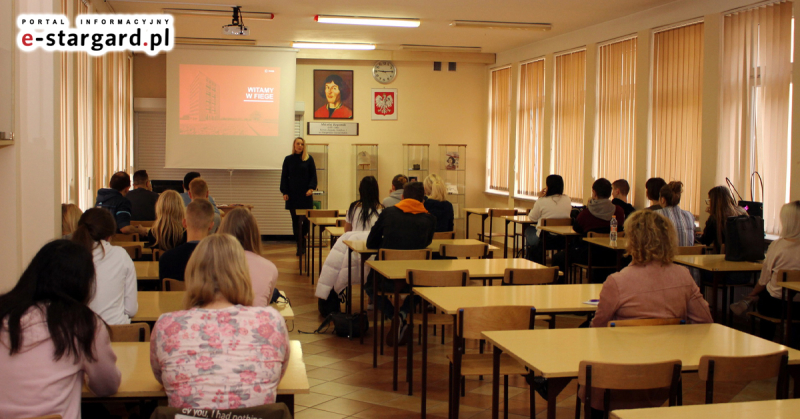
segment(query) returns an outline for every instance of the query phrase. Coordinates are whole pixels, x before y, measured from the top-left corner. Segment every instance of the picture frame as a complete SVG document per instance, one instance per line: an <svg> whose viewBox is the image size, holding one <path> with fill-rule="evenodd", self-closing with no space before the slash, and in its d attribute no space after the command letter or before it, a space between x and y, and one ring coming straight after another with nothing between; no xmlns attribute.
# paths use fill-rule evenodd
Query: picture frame
<svg viewBox="0 0 800 419"><path fill-rule="evenodd" d="M371 103L372 120L398 120L398 89L372 88Z"/></svg>
<svg viewBox="0 0 800 419"><path fill-rule="evenodd" d="M353 70L315 70L313 82L314 90L314 119L353 119L353 103L354 81Z"/></svg>

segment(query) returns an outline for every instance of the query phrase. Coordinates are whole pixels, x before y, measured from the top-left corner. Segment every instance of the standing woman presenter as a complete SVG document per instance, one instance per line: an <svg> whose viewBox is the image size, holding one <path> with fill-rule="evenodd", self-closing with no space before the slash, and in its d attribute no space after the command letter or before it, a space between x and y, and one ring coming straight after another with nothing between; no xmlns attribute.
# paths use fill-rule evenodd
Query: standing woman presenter
<svg viewBox="0 0 800 419"><path fill-rule="evenodd" d="M299 137L294 140L291 156L287 156L283 162L280 188L285 204L285 209L290 210L293 231L297 244L297 255L303 254L305 247L302 239L308 231L308 224L304 223L301 230L298 226L298 217L296 213L296 209L313 209L313 192L317 187L316 167L313 158L307 153L304 139Z"/></svg>

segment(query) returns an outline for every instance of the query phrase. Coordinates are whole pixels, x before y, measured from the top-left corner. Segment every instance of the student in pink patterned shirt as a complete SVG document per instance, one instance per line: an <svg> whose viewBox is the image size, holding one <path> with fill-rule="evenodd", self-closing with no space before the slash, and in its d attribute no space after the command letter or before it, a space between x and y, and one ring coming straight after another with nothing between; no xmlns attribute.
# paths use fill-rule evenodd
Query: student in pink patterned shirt
<svg viewBox="0 0 800 419"><path fill-rule="evenodd" d="M253 292L244 252L238 241L232 235L216 234L202 240L192 255L187 266L185 279L187 287L184 304L187 309L162 315L156 324L151 339L151 366L156 379L164 385L171 408L229 409L257 406L275 402L277 387L286 369L289 356L289 340L284 318L272 307L252 307Z"/></svg>

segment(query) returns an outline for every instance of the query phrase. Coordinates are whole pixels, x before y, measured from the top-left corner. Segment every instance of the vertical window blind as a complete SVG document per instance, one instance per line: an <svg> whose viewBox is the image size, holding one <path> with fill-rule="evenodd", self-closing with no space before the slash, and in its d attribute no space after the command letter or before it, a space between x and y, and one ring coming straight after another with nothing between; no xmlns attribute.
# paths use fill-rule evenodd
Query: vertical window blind
<svg viewBox="0 0 800 419"><path fill-rule="evenodd" d="M635 165L635 100L637 39L633 38L604 45L599 48L597 126L595 148L595 178L603 177L612 182L618 179L624 179L633 184ZM629 200L634 201L634 189L631 189Z"/></svg>
<svg viewBox="0 0 800 419"><path fill-rule="evenodd" d="M544 73L544 59L541 59L522 64L520 68L518 131L516 154L516 195L522 197L534 197L541 188L542 160L543 137L545 98Z"/></svg>
<svg viewBox="0 0 800 419"><path fill-rule="evenodd" d="M555 56L554 120L553 129L553 172L562 176L564 180L564 193L573 198L580 198L583 194L584 159L585 91L586 51L583 50Z"/></svg>
<svg viewBox="0 0 800 419"><path fill-rule="evenodd" d="M703 22L654 33L652 80L650 177L662 177L668 182L678 180L683 182L684 188L680 206L697 216L700 212L701 193L700 186L703 53Z"/></svg>
<svg viewBox="0 0 800 419"><path fill-rule="evenodd" d="M792 2L779 2L724 15L723 26L723 46L720 129L719 138L718 182L723 185L725 177L729 177L748 201L751 193L754 199L764 203L764 220L766 233L779 233L779 208L790 199L787 191L789 143L789 129L792 68L791 57L792 25ZM757 185L752 192L750 177L753 171L758 171L764 179L764 191Z"/></svg>
<svg viewBox="0 0 800 419"><path fill-rule="evenodd" d="M508 192L508 178L510 118L511 67L491 70L491 78L489 112L490 113L488 151L489 160L487 169L489 190Z"/></svg>

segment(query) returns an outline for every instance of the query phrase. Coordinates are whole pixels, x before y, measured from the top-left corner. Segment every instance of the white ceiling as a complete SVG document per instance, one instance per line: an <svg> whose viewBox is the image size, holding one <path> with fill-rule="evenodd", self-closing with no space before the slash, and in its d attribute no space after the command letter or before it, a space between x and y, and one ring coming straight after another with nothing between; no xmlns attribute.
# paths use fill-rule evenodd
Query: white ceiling
<svg viewBox="0 0 800 419"><path fill-rule="evenodd" d="M387 1L365 0L270 0L173 0L161 2L150 0L105 0L118 13L161 13L161 8L187 8L231 11L224 6L240 5L244 11L272 12L276 17L271 21L244 21L250 30L249 39L255 39L262 46L290 46L291 41L313 41L375 43L378 49L391 50L399 49L401 44L480 47L484 53L497 53L606 21L621 18L641 11L670 3L675 0L403 0ZM312 19L316 14L359 16L419 18L421 22L420 28L398 28L319 24ZM182 16L176 18L176 37L222 38L221 26L230 22L230 18ZM510 30L449 27L451 20L472 20L547 23L554 25L551 31Z"/></svg>

